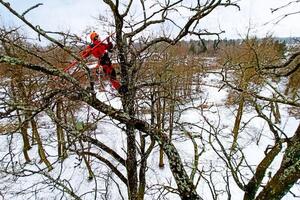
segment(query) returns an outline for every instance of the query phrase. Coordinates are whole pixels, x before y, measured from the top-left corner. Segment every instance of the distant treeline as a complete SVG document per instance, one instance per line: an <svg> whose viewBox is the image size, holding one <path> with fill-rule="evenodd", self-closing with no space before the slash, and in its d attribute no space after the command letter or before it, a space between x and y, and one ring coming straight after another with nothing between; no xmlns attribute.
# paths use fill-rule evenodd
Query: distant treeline
<svg viewBox="0 0 300 200"><path fill-rule="evenodd" d="M197 40L181 41L181 44L184 44L189 50L188 52L192 54L211 53L216 53L216 51L222 47L232 45L240 45L245 40L241 39L222 39L218 40L204 39L201 39ZM258 41L262 41L266 39L271 40L273 40L275 44L276 43L280 44L283 48L287 46L298 44L300 44L300 37L276 37L272 38L270 37L268 38L252 38Z"/></svg>

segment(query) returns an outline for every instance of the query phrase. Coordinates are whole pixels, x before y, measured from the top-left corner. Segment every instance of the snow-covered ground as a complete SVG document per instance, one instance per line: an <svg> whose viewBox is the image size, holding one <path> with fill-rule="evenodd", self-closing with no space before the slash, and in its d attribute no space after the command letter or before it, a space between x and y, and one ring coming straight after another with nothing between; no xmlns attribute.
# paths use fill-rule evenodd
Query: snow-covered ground
<svg viewBox="0 0 300 200"><path fill-rule="evenodd" d="M212 106L201 111L192 107L182 115L182 122L194 123L201 127L201 128L190 126L192 131L198 133L204 128L208 129L207 124L203 123L205 117L216 129L218 136L225 148L230 149L232 142L232 131L234 123L236 111L234 106L229 107L224 105L227 95L226 90L219 90L220 87L203 86L204 92L202 96L204 100L195 101L194 104L200 104L205 103ZM253 109L246 107L242 119L242 124L247 122L248 124L240 134L239 136L238 143L249 166L250 166L254 169L265 156L265 151L268 146L273 146L274 142L272 134L266 122L257 116ZM224 179L227 169L225 164L212 148L213 147L220 150L220 147L215 140L210 146L209 142L203 142L204 141L209 141L209 136L208 132L202 131L201 136L202 142L198 141L198 144L205 144L198 147L205 146L205 152L201 155L199 165L208 170L212 166L219 170L212 175L212 181L215 187L225 191L225 184ZM281 105L280 109L281 117L281 123L276 125L290 137L294 134L299 124L299 120L294 117L290 117L286 106ZM231 193L232 194L231 199L236 200L243 199L244 192L236 185L231 176L229 181ZM183 152L184 158L192 159L193 153L192 145L190 141L186 141L177 145L179 149ZM276 174L275 173L280 165L283 154L283 152L281 152L272 163L267 173ZM199 195L205 199L212 199L212 196L208 187L204 180L203 185L205 187L198 187ZM205 79L204 85L218 85L218 77L214 74L210 74ZM245 177L250 178L253 172L246 167L244 168L240 168L241 172ZM292 189L293 193L300 195L300 187L295 185ZM261 93L262 96L272 96L268 87L266 92L264 89ZM282 199L286 200L295 199L291 194L288 194ZM227 199L227 194L220 193L219 199ZM265 184L268 180L267 174L264 181ZM235 156L238 158L242 155L238 154Z"/></svg>
<svg viewBox="0 0 300 200"><path fill-rule="evenodd" d="M49 119L45 117L40 117L39 122L44 125L40 130L44 141L50 141L45 147L50 161L54 163L54 169L49 172L45 170L41 174L29 175L34 171L45 168L44 164L33 165L34 159L38 160L36 144L29 152L33 161L25 165L22 152L21 135L5 136L0 136L0 199L12 199L16 200L31 199L60 199L66 191L60 191L54 188L62 183L67 185L69 190L72 190L83 199L127 199L126 187L122 184L116 185L120 182L105 165L95 159L92 165L97 180L87 180L88 174L84 162L77 159L76 155L71 155L63 162L56 160L56 143L51 142L55 137L54 126L47 123ZM213 149L220 150L220 146L209 131L214 132L221 141L225 148L229 149L232 141L232 132L235 110L234 106L224 106L227 94L227 90L209 86L218 84L218 76L210 73L205 79L205 85L202 89L203 93L191 104L183 105L187 109L180 115L180 122L185 123L186 130L194 133L199 153L204 150L199 159L198 167L203 176L199 181L197 190L203 199L213 199L210 187L214 187L218 193L218 199L227 199L226 193L221 192L226 190L225 175L229 173L229 187L233 200L241 200L244 194L234 181L222 159ZM238 141L248 165L254 168L264 156L264 151L268 145L273 145L272 136L265 121L257 117L253 110L248 109L243 116L242 122L249 122L239 137ZM161 169L158 166L160 148L156 147L148 160L146 199L163 199L157 189L162 185L177 187L169 169L167 160L165 160L165 168ZM98 138L125 158L126 137L119 128L115 128L118 122L113 123L110 119L104 118L93 133ZM183 161L187 164L192 164L194 153L194 147L192 141L182 136L182 132L175 132L174 137L174 143L181 155ZM282 105L281 110L282 121L278 125L286 134L293 134L299 124L299 120L289 116L286 107ZM111 92L98 92L97 97L108 104L121 109L120 99L114 95L109 85L104 89ZM13 157L15 169L27 169L17 177L8 175L7 172L16 173L12 169L12 164L6 165ZM282 153L273 162L269 171L273 174L280 165ZM251 171L246 167L242 167L241 172L246 178L251 178ZM76 114L80 120L84 120L86 113L85 108ZM179 199L177 195L169 193L165 198L174 200ZM294 186L292 190L295 194L300 194L300 186ZM289 200L294 198L288 193L283 199ZM239 160L241 155L238 151L234 156ZM118 166L119 170L125 173L124 167ZM105 155L105 153L97 150L96 154ZM206 107L199 109L204 102ZM207 123L213 124L214 130ZM187 167L188 174L192 171ZM197 172L195 182L199 176ZM64 197L61 199L73 199ZM268 181L266 176L264 182ZM91 111L97 114L96 110ZM97 188L98 192L94 193Z"/></svg>

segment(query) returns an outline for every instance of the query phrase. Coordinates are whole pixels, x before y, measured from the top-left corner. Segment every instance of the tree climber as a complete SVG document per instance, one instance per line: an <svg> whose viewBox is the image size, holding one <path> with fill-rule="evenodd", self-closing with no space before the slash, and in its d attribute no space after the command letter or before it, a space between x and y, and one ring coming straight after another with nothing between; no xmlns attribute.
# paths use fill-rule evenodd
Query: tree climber
<svg viewBox="0 0 300 200"><path fill-rule="evenodd" d="M90 33L90 38L92 42L92 43L86 47L86 48L81 54L83 58L86 58L92 54L94 57L99 59L96 68L96 72L99 71L100 66L102 66L103 71L106 76L108 76L113 87L121 94L125 94L128 90L126 86L121 85L116 76L116 72L112 65L111 59L109 57L108 52L112 52L113 45L108 36L107 41L107 43L104 43L104 41L100 41L99 35L95 32Z"/></svg>

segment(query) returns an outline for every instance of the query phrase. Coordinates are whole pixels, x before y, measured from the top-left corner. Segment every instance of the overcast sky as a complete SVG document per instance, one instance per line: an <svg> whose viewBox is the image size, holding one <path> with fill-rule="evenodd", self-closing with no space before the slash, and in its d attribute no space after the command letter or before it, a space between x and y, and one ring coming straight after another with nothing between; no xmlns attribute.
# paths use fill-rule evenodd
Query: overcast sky
<svg viewBox="0 0 300 200"><path fill-rule="evenodd" d="M224 8L216 10L213 14L202 22L204 27L212 31L222 29L227 32L221 37L234 38L239 38L245 35L250 25L252 29L251 33L261 37L271 34L274 36L288 37L289 36L300 36L300 28L299 24L300 14L291 16L276 24L275 23L283 14L291 12L300 11L300 3L292 5L288 9L284 9L280 12L272 14L270 8L275 8L284 5L292 0L241 0L239 3L241 7L241 11L239 11L235 8L224 9ZM100 13L105 15L104 4L99 0L5 0L9 2L13 8L22 13L23 12L30 7L39 3L43 3L43 5L33 10L25 16L30 21L35 25L40 25L44 30L63 31L69 30L73 33L80 34L89 26L97 25L95 19ZM7 11L7 9L0 5L0 24L7 26L13 25L17 27L23 23Z"/></svg>

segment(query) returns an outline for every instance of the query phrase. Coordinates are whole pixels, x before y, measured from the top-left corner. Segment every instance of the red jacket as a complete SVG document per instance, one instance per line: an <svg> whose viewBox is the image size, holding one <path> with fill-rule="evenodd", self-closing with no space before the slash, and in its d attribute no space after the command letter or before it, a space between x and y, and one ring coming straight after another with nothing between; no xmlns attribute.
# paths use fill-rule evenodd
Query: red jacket
<svg viewBox="0 0 300 200"><path fill-rule="evenodd" d="M101 58L104 53L108 50L112 49L113 47L112 43L110 42L109 42L106 44L101 42L99 45L100 41L96 40L92 42L94 43L92 44L90 44L81 54L84 59L92 54L95 58Z"/></svg>

